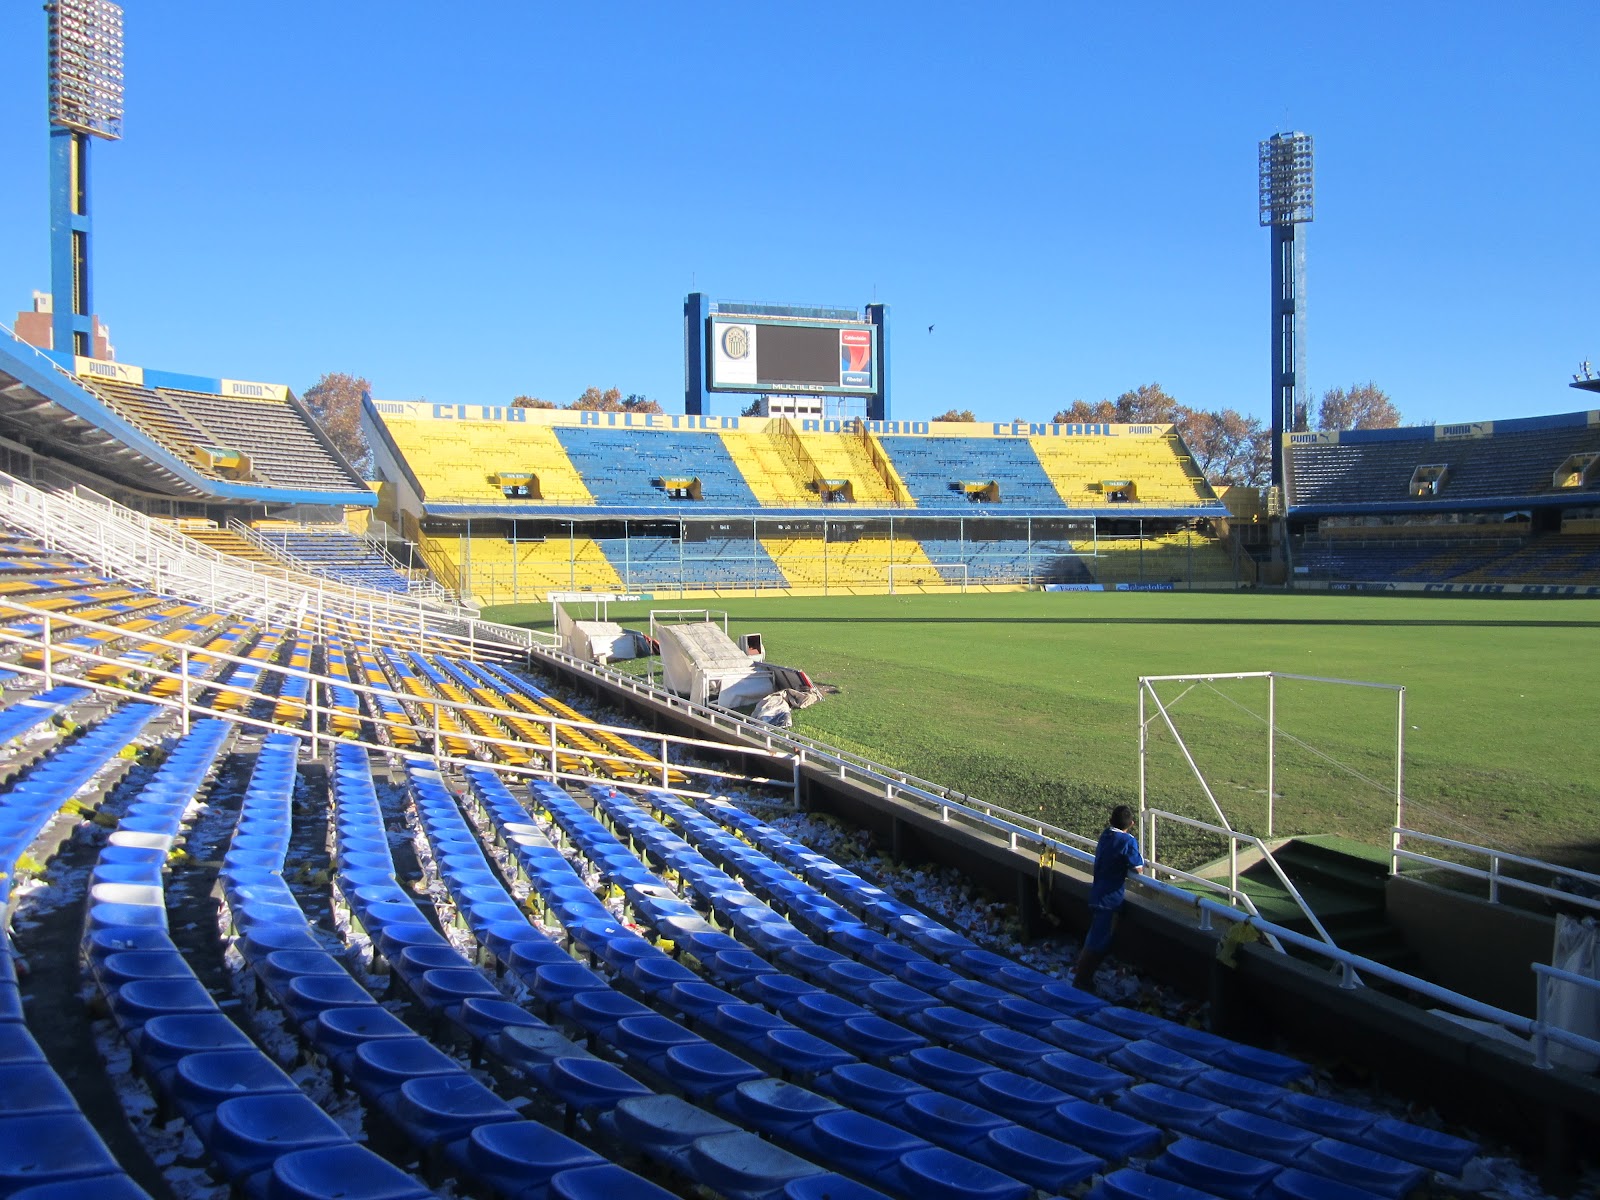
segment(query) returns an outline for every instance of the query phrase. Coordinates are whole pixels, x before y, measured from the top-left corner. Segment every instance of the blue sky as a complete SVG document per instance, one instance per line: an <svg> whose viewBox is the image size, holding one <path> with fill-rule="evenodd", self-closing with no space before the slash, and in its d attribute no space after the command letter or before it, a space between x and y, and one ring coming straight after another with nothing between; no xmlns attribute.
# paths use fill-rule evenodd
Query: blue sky
<svg viewBox="0 0 1600 1200"><path fill-rule="evenodd" d="M1595 60L1600 9L1590 4L1019 4L613 4L233 3L126 0L128 115L121 143L94 146L95 297L125 362L306 387L327 370L366 374L379 396L498 404L523 391L566 403L589 384L645 393L681 412L683 295L776 302L892 305L892 415L911 419L968 406L984 419L1043 418L1075 398L1096 399L1156 380L1185 403L1265 414L1268 394L1267 233L1256 225L1256 142L1288 126L1317 138L1317 219L1309 231L1309 375L1313 390L1375 379L1411 421L1489 419L1588 407L1565 383L1582 357L1600 359ZM37 4L12 0L0 10L0 320L48 285L44 17Z"/></svg>

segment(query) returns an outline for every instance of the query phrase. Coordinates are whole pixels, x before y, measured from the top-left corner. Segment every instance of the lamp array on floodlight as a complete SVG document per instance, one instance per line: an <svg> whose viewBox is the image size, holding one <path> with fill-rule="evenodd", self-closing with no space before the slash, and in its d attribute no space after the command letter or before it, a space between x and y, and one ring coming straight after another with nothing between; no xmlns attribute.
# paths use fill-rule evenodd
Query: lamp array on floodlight
<svg viewBox="0 0 1600 1200"><path fill-rule="evenodd" d="M1310 134L1291 132L1277 134L1259 143L1259 219L1262 226L1306 223L1313 219L1313 140Z"/></svg>
<svg viewBox="0 0 1600 1200"><path fill-rule="evenodd" d="M120 139L123 114L123 10L109 0L53 0L45 6L49 19L49 107L51 123L110 140Z"/></svg>

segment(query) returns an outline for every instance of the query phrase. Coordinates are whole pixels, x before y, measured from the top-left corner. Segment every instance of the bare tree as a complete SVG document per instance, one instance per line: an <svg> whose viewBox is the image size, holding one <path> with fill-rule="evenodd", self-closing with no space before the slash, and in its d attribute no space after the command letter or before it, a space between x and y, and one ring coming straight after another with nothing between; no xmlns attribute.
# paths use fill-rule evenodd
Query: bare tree
<svg viewBox="0 0 1600 1200"><path fill-rule="evenodd" d="M371 452L361 426L361 399L372 387L366 378L343 373L326 373L300 396L313 418L341 453L364 478L369 474L372 464Z"/></svg>
<svg viewBox="0 0 1600 1200"><path fill-rule="evenodd" d="M1184 419L1177 423L1179 432L1198 469L1211 484L1221 486L1234 485L1263 486L1270 469L1270 429L1265 429L1258 418L1246 416L1232 409L1224 409L1218 412L1185 410Z"/></svg>
<svg viewBox="0 0 1600 1200"><path fill-rule="evenodd" d="M1093 404L1077 398L1070 406L1057 412L1052 418L1053 423L1111 423L1119 420L1115 406L1111 401L1103 399Z"/></svg>
<svg viewBox="0 0 1600 1200"><path fill-rule="evenodd" d="M1401 414L1388 395L1369 380L1366 384L1354 385L1349 389L1335 388L1323 393L1317 416L1318 429L1325 431L1340 431L1354 429L1394 428L1401 424Z"/></svg>
<svg viewBox="0 0 1600 1200"><path fill-rule="evenodd" d="M558 407L553 403L530 395L518 395L511 403L511 407L517 407L549 410Z"/></svg>

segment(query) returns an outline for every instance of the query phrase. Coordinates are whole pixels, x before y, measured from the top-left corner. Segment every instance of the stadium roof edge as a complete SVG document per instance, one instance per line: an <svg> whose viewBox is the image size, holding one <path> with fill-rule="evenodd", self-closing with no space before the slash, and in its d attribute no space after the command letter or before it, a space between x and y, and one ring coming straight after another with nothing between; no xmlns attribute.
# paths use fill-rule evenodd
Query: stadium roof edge
<svg viewBox="0 0 1600 1200"><path fill-rule="evenodd" d="M1470 422L1446 422L1430 425L1404 426L1381 429L1347 430L1328 433L1313 433L1302 442L1293 441L1302 434L1289 434L1291 447L1327 441L1349 444L1405 441L1422 441L1441 440L1440 430L1449 431L1471 426L1490 426L1489 435L1566 428L1578 428L1600 424L1600 410L1578 410L1571 412Z"/></svg>
<svg viewBox="0 0 1600 1200"><path fill-rule="evenodd" d="M30 396L59 410L60 432L70 430L83 438L80 457L66 452L61 456L102 475L107 474L129 486L148 492L156 481L170 493L194 498L244 502L374 507L378 499L368 490L345 492L305 491L207 479L173 452L111 410L56 362L58 356L29 347L26 355L18 349L26 344L0 337L0 382L0 401ZM0 420L6 419L5 406L0 402ZM39 403L28 407L31 416ZM110 448L112 462L104 457Z"/></svg>
<svg viewBox="0 0 1600 1200"><path fill-rule="evenodd" d="M954 508L880 508L834 505L801 508L708 506L703 502L690 502L658 507L624 506L609 507L538 504L477 504L423 501L424 512L429 516L463 519L535 519L602 521L610 519L699 520L733 519L830 520L834 521L895 519L950 520L961 518L1006 519L1152 519L1227 518L1228 510L1220 503L1205 506L1158 508L1120 505L1070 508L1011 508L977 505Z"/></svg>

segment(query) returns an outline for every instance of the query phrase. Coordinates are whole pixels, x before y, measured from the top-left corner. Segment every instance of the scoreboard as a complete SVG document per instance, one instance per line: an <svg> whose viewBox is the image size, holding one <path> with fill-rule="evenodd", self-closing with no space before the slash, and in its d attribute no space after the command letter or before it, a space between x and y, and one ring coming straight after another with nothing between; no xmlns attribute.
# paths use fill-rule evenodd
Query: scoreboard
<svg viewBox="0 0 1600 1200"><path fill-rule="evenodd" d="M782 392L871 395L879 390L878 325L856 322L764 318L740 315L711 315L706 321L708 388L713 391Z"/></svg>

